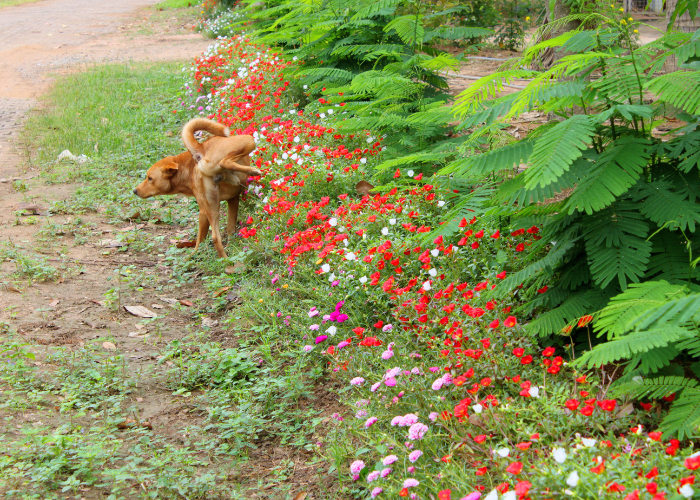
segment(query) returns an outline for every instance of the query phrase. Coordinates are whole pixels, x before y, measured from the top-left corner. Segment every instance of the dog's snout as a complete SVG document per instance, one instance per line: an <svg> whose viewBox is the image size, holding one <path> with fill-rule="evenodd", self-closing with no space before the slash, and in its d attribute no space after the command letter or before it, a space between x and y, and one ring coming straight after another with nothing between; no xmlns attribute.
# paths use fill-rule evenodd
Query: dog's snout
<svg viewBox="0 0 700 500"><path fill-rule="evenodd" d="M137 189L135 189L137 188L133 189L133 194L138 195Z"/></svg>

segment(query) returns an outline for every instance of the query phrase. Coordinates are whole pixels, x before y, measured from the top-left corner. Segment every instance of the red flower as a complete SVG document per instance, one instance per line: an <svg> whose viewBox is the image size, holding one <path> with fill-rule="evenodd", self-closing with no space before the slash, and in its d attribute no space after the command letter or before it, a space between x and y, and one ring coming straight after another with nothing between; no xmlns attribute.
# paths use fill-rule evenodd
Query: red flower
<svg viewBox="0 0 700 500"><path fill-rule="evenodd" d="M479 444L484 442L487 438L489 436L483 435L479 435L473 438L475 442Z"/></svg>
<svg viewBox="0 0 700 500"><path fill-rule="evenodd" d="M504 322L504 325L509 328L510 328L516 325L517 323L517 319L513 316L508 316Z"/></svg>
<svg viewBox="0 0 700 500"><path fill-rule="evenodd" d="M539 289L538 288L538 293L542 294L546 292L548 290L548 286L545 285L545 286Z"/></svg>
<svg viewBox="0 0 700 500"><path fill-rule="evenodd" d="M553 356L555 352L555 348L553 347L547 347L543 352L543 356L548 357L549 357Z"/></svg>
<svg viewBox="0 0 700 500"><path fill-rule="evenodd" d="M506 469L507 472L514 475L517 475L521 473L523 466L524 465L520 462L512 462Z"/></svg>
<svg viewBox="0 0 700 500"><path fill-rule="evenodd" d="M484 232L485 231L481 230L476 233L473 235L477 238L482 238L484 236Z"/></svg>
<svg viewBox="0 0 700 500"><path fill-rule="evenodd" d="M519 443L515 446L521 450L525 451L525 450L529 449L532 444L530 441L526 442Z"/></svg>
<svg viewBox="0 0 700 500"><path fill-rule="evenodd" d="M516 246L515 248L516 252L523 252L524 250L524 244L521 243L517 245Z"/></svg>
<svg viewBox="0 0 700 500"><path fill-rule="evenodd" d="M660 442L662 437L662 432L658 431L653 431L648 433L649 437L654 441Z"/></svg>
<svg viewBox="0 0 700 500"><path fill-rule="evenodd" d="M451 500L451 490L449 489L445 489L447 490L442 490L438 492L438 499L441 500Z"/></svg>
<svg viewBox="0 0 700 500"><path fill-rule="evenodd" d="M671 394L662 398L665 401L669 402L673 402L676 396L676 393L672 393L674 394Z"/></svg>
<svg viewBox="0 0 700 500"><path fill-rule="evenodd" d="M645 403L641 402L639 403L645 411L650 411L652 407L652 404L650 403Z"/></svg>
<svg viewBox="0 0 700 500"><path fill-rule="evenodd" d="M522 498L523 497L527 495L532 485L530 482L526 481L520 481L516 484L515 488L515 492L517 496Z"/></svg>
<svg viewBox="0 0 700 500"><path fill-rule="evenodd" d="M404 487L401 491L400 489L399 495L402 497L407 497L409 493L407 488Z"/></svg>
<svg viewBox="0 0 700 500"><path fill-rule="evenodd" d="M491 235L491 238L497 239L500 238L500 232L498 229L496 232Z"/></svg>
<svg viewBox="0 0 700 500"><path fill-rule="evenodd" d="M611 483L607 488L609 492L622 492L626 490L626 488L622 485L616 482Z"/></svg>
<svg viewBox="0 0 700 500"><path fill-rule="evenodd" d="M578 322L578 327L583 327L587 325L593 318L591 315L588 315L581 317Z"/></svg>
<svg viewBox="0 0 700 500"><path fill-rule="evenodd" d="M500 323L498 319L495 319L489 324L489 328L498 328L500 324Z"/></svg>
<svg viewBox="0 0 700 500"><path fill-rule="evenodd" d="M595 407L591 405L585 405L580 411L581 414L585 416L591 416L593 412Z"/></svg>
<svg viewBox="0 0 700 500"><path fill-rule="evenodd" d="M395 178L399 178L401 174L400 170L398 169L397 169L393 177Z"/></svg>
<svg viewBox="0 0 700 500"><path fill-rule="evenodd" d="M684 465L687 469L691 470L695 470L699 468L700 468L700 455L692 457L690 457L685 460Z"/></svg>
<svg viewBox="0 0 700 500"><path fill-rule="evenodd" d="M679 440L675 439L671 439L669 447L665 450L667 454L672 455L670 456L675 456L676 453L680 445L680 444Z"/></svg>
<svg viewBox="0 0 700 500"><path fill-rule="evenodd" d="M477 249L479 248L479 243L480 242L476 241L472 243L471 248L476 250Z"/></svg>
<svg viewBox="0 0 700 500"><path fill-rule="evenodd" d="M475 475L480 476L485 475L487 472L487 467L482 467L476 469Z"/></svg>
<svg viewBox="0 0 700 500"><path fill-rule="evenodd" d="M599 465L590 469L590 471L596 474L600 474L604 472L605 468L604 463L600 463Z"/></svg>
<svg viewBox="0 0 700 500"><path fill-rule="evenodd" d="M624 500L639 500L639 492L638 490L634 490L634 491L630 493L624 497Z"/></svg>
<svg viewBox="0 0 700 500"><path fill-rule="evenodd" d="M569 410L574 411L580 406L580 402L574 399L570 399L566 401L565 405Z"/></svg>
<svg viewBox="0 0 700 500"><path fill-rule="evenodd" d="M513 350L513 355L519 358L524 355L524 349L522 348L516 348L514 349Z"/></svg>
<svg viewBox="0 0 700 500"><path fill-rule="evenodd" d="M651 479L659 475L658 469L657 467L653 467L650 471L650 472L645 475L645 476L647 479Z"/></svg>
<svg viewBox="0 0 700 500"><path fill-rule="evenodd" d="M610 412L614 410L616 406L616 400L605 400L601 401L598 401L597 404L602 410Z"/></svg>
<svg viewBox="0 0 700 500"><path fill-rule="evenodd" d="M527 355L521 358L521 364L525 365L528 364L532 363L533 359L531 355Z"/></svg>
<svg viewBox="0 0 700 500"><path fill-rule="evenodd" d="M500 279L505 279L506 275L506 271L502 271L502 272L497 274L496 277Z"/></svg>
<svg viewBox="0 0 700 500"><path fill-rule="evenodd" d="M657 483L653 482L651 482L646 485L645 486L646 489L648 493L652 494L656 494L658 489L658 487Z"/></svg>

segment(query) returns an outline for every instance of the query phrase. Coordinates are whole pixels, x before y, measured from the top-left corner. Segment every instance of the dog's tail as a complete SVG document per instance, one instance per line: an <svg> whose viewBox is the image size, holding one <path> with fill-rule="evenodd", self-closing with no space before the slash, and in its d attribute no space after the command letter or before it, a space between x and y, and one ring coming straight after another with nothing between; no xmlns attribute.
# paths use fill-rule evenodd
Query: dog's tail
<svg viewBox="0 0 700 500"><path fill-rule="evenodd" d="M223 125L208 119L202 118L196 118L189 121L184 127L182 131L182 139L187 149L192 155L196 162L199 162L203 156L203 149L201 145L196 139L194 135L196 131L205 131L213 135L224 137L230 136L230 132L228 128Z"/></svg>

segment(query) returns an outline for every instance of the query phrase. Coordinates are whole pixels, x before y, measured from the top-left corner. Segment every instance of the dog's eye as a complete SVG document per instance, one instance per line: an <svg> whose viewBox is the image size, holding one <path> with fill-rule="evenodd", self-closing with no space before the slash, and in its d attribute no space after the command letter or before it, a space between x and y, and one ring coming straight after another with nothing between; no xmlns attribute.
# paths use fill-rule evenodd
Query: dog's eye
<svg viewBox="0 0 700 500"><path fill-rule="evenodd" d="M153 180L152 177L149 176L147 179L148 181L152 181Z"/></svg>

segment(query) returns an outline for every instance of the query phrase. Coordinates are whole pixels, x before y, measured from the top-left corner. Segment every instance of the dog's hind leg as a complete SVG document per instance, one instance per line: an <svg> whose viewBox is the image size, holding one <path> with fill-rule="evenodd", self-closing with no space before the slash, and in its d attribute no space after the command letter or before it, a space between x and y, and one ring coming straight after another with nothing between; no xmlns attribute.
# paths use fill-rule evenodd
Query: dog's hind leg
<svg viewBox="0 0 700 500"><path fill-rule="evenodd" d="M203 177L204 194L203 199L206 215L212 230L212 240L220 258L226 258L227 256L223 246L220 230L220 199L219 184L214 182L212 178Z"/></svg>
<svg viewBox="0 0 700 500"><path fill-rule="evenodd" d="M195 247L192 253L196 252L199 246L206 238L208 234L209 228L209 221L206 212L200 208L199 217L199 221L198 232Z"/></svg>
<svg viewBox="0 0 700 500"><path fill-rule="evenodd" d="M261 171L255 167L249 166L250 158L247 154L242 156L238 155L232 153L221 160L220 165L223 168L230 170L239 171L251 176L258 176L263 175Z"/></svg>
<svg viewBox="0 0 700 500"><path fill-rule="evenodd" d="M227 233L229 236L235 233L237 229L237 218L239 205L239 201L240 197L236 196L237 197L227 200L228 208Z"/></svg>

